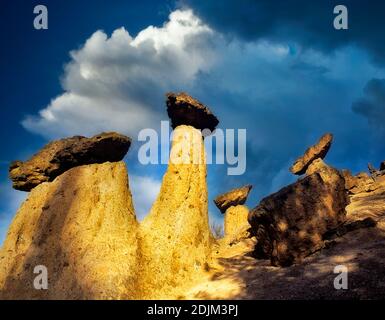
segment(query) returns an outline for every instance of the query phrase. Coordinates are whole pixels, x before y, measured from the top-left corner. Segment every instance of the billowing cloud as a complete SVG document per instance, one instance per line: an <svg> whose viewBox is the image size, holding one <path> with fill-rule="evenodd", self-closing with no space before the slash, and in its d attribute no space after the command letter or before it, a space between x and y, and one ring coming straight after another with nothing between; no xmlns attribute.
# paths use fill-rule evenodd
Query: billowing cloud
<svg viewBox="0 0 385 320"><path fill-rule="evenodd" d="M190 88L198 73L206 71L212 64L210 37L213 32L195 16L191 10L177 11L171 13L168 21L161 28L151 26L141 31L136 37L132 37L124 28L116 29L109 38L103 31L96 31L85 43L81 49L71 52L71 61L66 67L62 82L65 92L51 101L49 105L40 111L38 116L29 116L22 122L24 127L36 133L49 137L57 137L76 134L92 134L105 130L114 130L133 135L141 128L151 127L160 120L164 113L163 99L166 91Z"/></svg>
<svg viewBox="0 0 385 320"><path fill-rule="evenodd" d="M143 127L159 128L160 120L166 119L163 93L172 90L185 90L209 106L221 121L218 127L234 129L247 128L247 172L241 176L226 176L226 166L210 165L208 179L211 212L216 214L218 210L212 204L213 197L243 184L251 183L254 187L249 200L250 206L254 206L260 198L295 180L295 176L288 173L289 165L325 132L332 132L335 136L335 141L326 161L338 167L351 169L355 172L362 170L369 161L376 162L382 155L367 133L369 129L365 120L352 112L351 105L358 98L365 83L375 75L385 77L385 71L372 63L371 54L346 42L344 46L328 46L336 49L331 53L321 46L308 46L305 51L302 43L290 41L291 37L269 37L270 29L262 30L260 36L239 36L240 32L230 18L228 27L235 35L232 39L225 36L226 27L210 28L201 21L211 21L202 13L205 20L201 20L190 10L178 10L171 14L168 22L162 28L148 27L133 38L123 29L117 29L109 39L103 32L97 31L81 49L72 53L72 62L67 66L63 81L65 93L51 102L37 118L29 118L24 121L25 128L49 136L62 136L72 134L89 134L104 130L115 130L135 136L136 131ZM142 198L143 191L134 191L134 199L139 217L147 212L156 194L152 191L153 198ZM135 175L149 177L148 167L136 166ZM143 190L143 180L134 178L130 187ZM308 17L299 24L305 31ZM240 14L237 8L233 8L234 19ZM148 190L157 190L157 183L148 182L153 187ZM220 17L225 13L220 10L214 15ZM250 11L260 14L251 4ZM268 17L274 16L273 11L266 13ZM249 11L245 11L245 21L249 16ZM134 157L135 145L130 153ZM287 25L294 24L294 17Z"/></svg>

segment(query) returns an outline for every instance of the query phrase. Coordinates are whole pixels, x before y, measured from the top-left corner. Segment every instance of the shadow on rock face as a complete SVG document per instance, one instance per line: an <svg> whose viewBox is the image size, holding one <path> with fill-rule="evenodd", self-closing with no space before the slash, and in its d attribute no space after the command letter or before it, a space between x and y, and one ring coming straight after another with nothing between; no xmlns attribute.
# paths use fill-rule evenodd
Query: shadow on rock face
<svg viewBox="0 0 385 320"><path fill-rule="evenodd" d="M136 280L137 267L136 256L137 245L136 234L137 224L128 187L127 175L124 163L119 162L76 167L68 171L50 183L42 184L35 188L19 210L12 224L0 254L2 265L0 273L1 296L5 299L119 299L135 298L137 285ZM34 268L39 265L46 266L48 274L48 290L36 290L33 284L35 276Z"/></svg>

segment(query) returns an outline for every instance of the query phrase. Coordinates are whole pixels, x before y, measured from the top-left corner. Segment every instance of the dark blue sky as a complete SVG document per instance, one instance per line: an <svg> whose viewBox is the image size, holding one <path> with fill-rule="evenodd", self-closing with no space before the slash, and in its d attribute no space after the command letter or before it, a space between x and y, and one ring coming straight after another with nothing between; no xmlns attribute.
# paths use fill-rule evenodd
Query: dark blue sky
<svg viewBox="0 0 385 320"><path fill-rule="evenodd" d="M221 1L186 0L180 1L38 1L4 0L2 4L0 23L2 38L0 57L1 154L0 159L0 240L24 194L12 190L7 178L9 161L17 159L25 160L50 139L77 134L89 135L102 130L118 130L130 135L135 139L137 131L143 127L159 128L160 120L167 120L163 94L168 91L186 90L211 107L220 120L220 128L247 128L247 172L241 176L226 176L226 166L210 165L208 178L211 216L219 218L218 210L210 203L217 194L249 182L255 186L248 202L251 208L264 196L295 180L287 170L293 160L327 131L334 132L335 141L326 161L339 168L350 168L353 172L364 171L369 160L377 166L385 157L385 129L385 3L381 1L343 1L349 11L349 30L335 30L332 26L335 1L270 1L265 0ZM137 206L143 210L149 207L146 190L154 197L166 166L142 166L136 160L139 144L136 140L126 159ZM47 4L49 16L49 30L34 30L33 25L33 7L38 4Z"/></svg>
<svg viewBox="0 0 385 320"><path fill-rule="evenodd" d="M62 1L58 0L44 1L31 1L21 0L11 1L5 0L2 4L0 24L2 36L0 67L0 80L2 84L0 88L0 98L2 117L1 133L2 139L2 150L1 161L3 167L8 165L2 163L34 150L45 141L38 136L32 135L22 128L20 124L21 119L27 114L36 113L54 97L62 92L59 78L63 72L63 67L70 60L69 51L80 47L88 37L96 30L101 29L109 33L119 27L124 26L134 34L150 24L161 25L173 7L173 3L146 0L140 1L104 1L100 0L90 1ZM46 4L49 12L49 30L34 30L33 25L33 8L38 4ZM2 180L7 173L2 167L1 176Z"/></svg>

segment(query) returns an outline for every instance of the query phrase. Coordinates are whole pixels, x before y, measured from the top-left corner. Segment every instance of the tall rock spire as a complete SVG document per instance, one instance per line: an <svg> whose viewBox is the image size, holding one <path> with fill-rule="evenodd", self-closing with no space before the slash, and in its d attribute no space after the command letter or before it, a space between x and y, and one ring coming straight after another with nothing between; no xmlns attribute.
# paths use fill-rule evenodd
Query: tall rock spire
<svg viewBox="0 0 385 320"><path fill-rule="evenodd" d="M143 278L146 285L143 289L148 298L166 298L171 295L175 286L187 285L201 274L207 267L213 239L209 228L208 213L208 198L206 178L206 164L203 138L200 129L204 129L206 124L213 124L214 117L207 107L185 94L177 95L168 93L167 98L168 110L179 110L178 112L170 113L172 122L175 126L167 171L164 175L160 192L149 214L141 224L141 252L145 253L148 258L143 260ZM215 130L216 123L208 129Z"/></svg>

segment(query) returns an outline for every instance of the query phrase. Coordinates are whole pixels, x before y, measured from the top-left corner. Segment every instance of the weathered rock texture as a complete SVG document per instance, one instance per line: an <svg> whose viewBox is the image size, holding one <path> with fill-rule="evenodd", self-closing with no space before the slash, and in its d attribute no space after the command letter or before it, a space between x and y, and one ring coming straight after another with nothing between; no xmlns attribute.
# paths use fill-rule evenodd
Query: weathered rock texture
<svg viewBox="0 0 385 320"><path fill-rule="evenodd" d="M245 203L247 199L249 193L252 187L251 185L246 185L240 188L234 189L215 198L214 202L219 209L222 213L225 213L227 209L233 206L241 205Z"/></svg>
<svg viewBox="0 0 385 320"><path fill-rule="evenodd" d="M248 218L249 210L246 206L242 205L237 205L231 207L226 210L224 222L224 231L226 236L233 235L237 234L239 232L244 231L245 227L247 230L250 226L248 222Z"/></svg>
<svg viewBox="0 0 385 320"><path fill-rule="evenodd" d="M257 207L249 213L249 222L258 241L254 251L257 258L270 258L272 265L287 266L300 261L310 254L324 247L323 235L329 230L336 228L345 221L345 208L348 203L348 199L345 189L345 182L343 176L335 169L325 165L317 171L280 190L276 193L263 199Z"/></svg>
<svg viewBox="0 0 385 320"><path fill-rule="evenodd" d="M73 168L56 178L53 182L43 183L34 188L15 216L0 254L0 297L4 299L121 299L138 298L138 289L140 285L137 280L138 268L138 253L137 224L128 184L126 168L124 162L107 163L81 166ZM48 290L37 290L33 288L34 268L40 264L48 269Z"/></svg>
<svg viewBox="0 0 385 320"><path fill-rule="evenodd" d="M168 115L171 120L171 124L174 129L180 125L189 125L201 130L208 129L213 132L219 122L215 115L211 112L209 108L194 98L183 92L178 94L173 93L169 93L166 95L167 99L166 102Z"/></svg>
<svg viewBox="0 0 385 320"><path fill-rule="evenodd" d="M297 175L301 175L305 173L308 167L314 160L318 158L323 159L326 155L330 148L333 138L333 134L327 133L321 137L317 144L310 147L305 151L304 155L296 160L290 169L292 173Z"/></svg>
<svg viewBox="0 0 385 320"><path fill-rule="evenodd" d="M349 170L343 170L342 172L344 176L345 180L345 184L346 188L351 195L357 194L374 191L382 187L385 182L385 171L377 171L370 176L366 172L362 172L354 176L353 176Z"/></svg>
<svg viewBox="0 0 385 320"><path fill-rule="evenodd" d="M131 139L125 136L112 132L108 133L102 133L91 138L76 136L55 141L48 144L43 148L29 160L25 162L17 161L12 162L9 169L9 174L15 189L25 191L29 191L43 182L52 181L53 179L69 169L80 165L98 163L109 161L113 162L122 160L129 148L131 143Z"/></svg>
<svg viewBox="0 0 385 320"><path fill-rule="evenodd" d="M174 133L168 168L163 178L161 189L159 195L150 212L140 225L141 240L140 249L147 254L141 257L142 265L140 279L146 279L142 289L146 298L169 298L177 288L181 289L199 276L207 267L207 262L209 258L213 239L209 230L205 156L203 140L200 132L190 126L178 126Z"/></svg>
<svg viewBox="0 0 385 320"><path fill-rule="evenodd" d="M224 234L223 238L219 239L219 244L222 246L232 246L238 243L243 240L252 237L251 227L248 221L249 209L247 206L241 205L236 205L238 206L233 206L227 209L224 218Z"/></svg>

